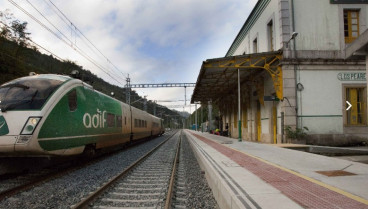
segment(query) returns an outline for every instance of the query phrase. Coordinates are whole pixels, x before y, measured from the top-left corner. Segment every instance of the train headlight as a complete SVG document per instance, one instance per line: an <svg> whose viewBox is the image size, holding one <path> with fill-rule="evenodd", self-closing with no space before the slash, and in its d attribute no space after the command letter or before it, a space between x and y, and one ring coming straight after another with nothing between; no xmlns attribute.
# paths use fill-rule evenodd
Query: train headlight
<svg viewBox="0 0 368 209"><path fill-rule="evenodd" d="M40 118L30 118L30 122L32 125L36 125L38 123L39 119Z"/></svg>
<svg viewBox="0 0 368 209"><path fill-rule="evenodd" d="M22 130L21 135L32 135L33 133L33 132L37 126L37 125L41 119L40 117L30 117L27 121Z"/></svg>

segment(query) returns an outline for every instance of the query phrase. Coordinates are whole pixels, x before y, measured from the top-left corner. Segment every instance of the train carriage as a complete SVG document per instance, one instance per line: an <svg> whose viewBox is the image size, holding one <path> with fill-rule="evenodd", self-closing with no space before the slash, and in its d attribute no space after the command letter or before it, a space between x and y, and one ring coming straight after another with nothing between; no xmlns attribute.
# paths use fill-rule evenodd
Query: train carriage
<svg viewBox="0 0 368 209"><path fill-rule="evenodd" d="M0 156L17 156L72 155L83 153L87 149L98 149L113 146L131 141L156 135L162 134L162 126L157 128L151 124L158 123L162 125L161 119L123 103L113 98L94 90L91 86L77 79L59 75L35 75L14 80L0 86L1 111L0 116Z"/></svg>

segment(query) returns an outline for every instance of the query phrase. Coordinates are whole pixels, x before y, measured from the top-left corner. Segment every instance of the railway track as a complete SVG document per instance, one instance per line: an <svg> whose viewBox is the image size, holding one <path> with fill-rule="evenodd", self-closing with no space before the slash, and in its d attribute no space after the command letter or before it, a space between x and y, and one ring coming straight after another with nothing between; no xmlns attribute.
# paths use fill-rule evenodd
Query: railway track
<svg viewBox="0 0 368 209"><path fill-rule="evenodd" d="M108 157L108 155L104 155L92 160L79 163L75 163L68 166L63 165L61 166L56 166L52 168L47 168L41 169L37 172L28 173L20 175L14 175L14 178L10 178L4 179L0 181L0 201L22 192L30 188L35 187L42 184L54 179L58 178L62 176L82 168L99 161L104 158Z"/></svg>
<svg viewBox="0 0 368 209"><path fill-rule="evenodd" d="M17 175L14 175L14 178L10 178L0 181L0 201L4 199L26 190L30 188L41 184L53 179L57 178L85 166L91 162L84 163L72 164L63 164L58 166L52 167L43 168L37 171L34 171L30 173L26 173Z"/></svg>
<svg viewBox="0 0 368 209"><path fill-rule="evenodd" d="M181 140L181 131L175 134L171 139L162 143L149 153L142 157L133 164L111 180L77 204L72 207L76 209L87 208L157 208L171 208L172 204L171 201L175 183L175 172L178 159Z"/></svg>

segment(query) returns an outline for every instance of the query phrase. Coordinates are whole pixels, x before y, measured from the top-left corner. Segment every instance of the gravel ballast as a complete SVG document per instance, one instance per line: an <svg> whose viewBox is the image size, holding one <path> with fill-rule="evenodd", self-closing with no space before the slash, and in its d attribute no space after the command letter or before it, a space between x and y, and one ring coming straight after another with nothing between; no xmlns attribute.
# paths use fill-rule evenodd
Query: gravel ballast
<svg viewBox="0 0 368 209"><path fill-rule="evenodd" d="M6 199L0 202L0 208L17 208L21 209L28 208L36 208L40 209L47 208L69 208L80 201L80 199L86 196L107 181L119 173L135 161L167 138L167 134L166 136L156 138L145 143L120 152L110 157L91 165L75 171L56 179Z"/></svg>
<svg viewBox="0 0 368 209"><path fill-rule="evenodd" d="M183 187L183 190L175 190L181 193L174 193L174 196L181 200L181 199L185 199L185 208L196 209L202 208L207 209L213 209L218 208L218 206L211 189L209 186L193 152L191 147L185 134L183 134L182 137L179 165L179 170L177 175L177 179L179 179L179 187ZM175 208L176 203L174 198L173 207ZM181 206L183 203L178 204Z"/></svg>
<svg viewBox="0 0 368 209"><path fill-rule="evenodd" d="M173 133L167 133L165 136L154 139L144 143L119 152L109 157L81 169L72 172L66 175L48 182L6 199L0 202L0 208L22 208L36 208L40 209L47 208L69 208L78 203L92 192L112 178L117 175L131 164L160 143ZM193 209L208 208L214 209L218 207L211 190L192 150L188 140L185 134L183 134L181 143L179 165L177 177L178 185L184 189L179 191L174 189L174 198L172 204L174 208L189 208Z"/></svg>

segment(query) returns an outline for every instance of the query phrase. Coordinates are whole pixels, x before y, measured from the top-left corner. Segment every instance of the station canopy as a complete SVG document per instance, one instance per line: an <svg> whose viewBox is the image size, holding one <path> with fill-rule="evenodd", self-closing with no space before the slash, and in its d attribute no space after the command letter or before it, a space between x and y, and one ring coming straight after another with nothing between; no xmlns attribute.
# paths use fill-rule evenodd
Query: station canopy
<svg viewBox="0 0 368 209"><path fill-rule="evenodd" d="M361 35L345 48L345 58L348 59L361 59L368 55L368 30L365 30Z"/></svg>
<svg viewBox="0 0 368 209"><path fill-rule="evenodd" d="M241 88L244 88L244 83L248 85L255 85L260 74L264 74L266 70L272 79L275 89L276 95L279 99L283 99L282 90L282 70L280 65L280 61L282 58L282 51L277 51L273 52L258 53L225 57L221 58L209 59L203 62L200 71L193 94L191 99L191 103L200 103L205 104L209 101L215 102L220 100L228 95L233 95L237 92L238 84L238 68L240 71Z"/></svg>

